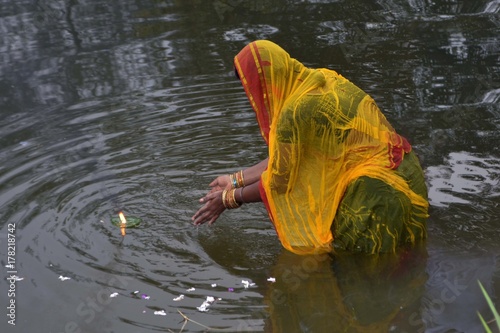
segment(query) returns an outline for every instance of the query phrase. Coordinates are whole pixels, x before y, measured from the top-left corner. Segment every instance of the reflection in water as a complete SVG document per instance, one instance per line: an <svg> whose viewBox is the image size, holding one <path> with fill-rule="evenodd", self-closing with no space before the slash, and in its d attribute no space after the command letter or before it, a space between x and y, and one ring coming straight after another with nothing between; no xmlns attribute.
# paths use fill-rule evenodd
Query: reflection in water
<svg viewBox="0 0 500 333"><path fill-rule="evenodd" d="M217 328L281 331L352 331L376 328L398 332L477 332L477 311L486 312L475 279L480 279L494 298L498 298L498 246L500 126L498 0L458 1L275 0L271 1L220 0L119 1L0 0L0 264L6 265L6 225L14 222L18 227L17 260L21 277L18 300L19 328L23 332L50 331L54 332L179 331L178 308L195 320ZM253 204L227 214L214 227L193 229L188 219L197 208L197 200L214 176L256 163L266 152L244 92L232 75L232 58L247 42L260 38L271 38L312 67L328 67L339 71L375 97L393 124L410 139L427 170L432 207L427 258L424 250L395 258L342 256L319 258L295 257L283 252L263 208ZM107 221L120 209L143 218L141 227L130 231L121 246L119 231ZM206 313L199 313L196 309L208 295L223 298ZM130 295L137 289L152 296L148 301ZM242 289L242 278L256 282L254 289ZM166 310L167 317L153 316L153 310ZM181 293L187 295L181 303L172 300ZM5 279L0 279L0 293L6 291ZM51 307L52 311L42 315L38 309ZM73 279L61 283L59 274ZM196 293L185 293L189 287L196 287ZM275 285L265 279L276 276ZM187 330L202 330L191 325Z"/></svg>
<svg viewBox="0 0 500 333"><path fill-rule="evenodd" d="M274 332L386 332L393 331L402 332L409 329L417 331L410 326L421 321L419 308L427 277L425 269L427 257L425 249L421 247L403 252L397 255L353 255L345 254L332 257L328 256L299 256L283 251L271 273L277 280L269 289L265 299L269 307L270 317L265 331Z"/></svg>

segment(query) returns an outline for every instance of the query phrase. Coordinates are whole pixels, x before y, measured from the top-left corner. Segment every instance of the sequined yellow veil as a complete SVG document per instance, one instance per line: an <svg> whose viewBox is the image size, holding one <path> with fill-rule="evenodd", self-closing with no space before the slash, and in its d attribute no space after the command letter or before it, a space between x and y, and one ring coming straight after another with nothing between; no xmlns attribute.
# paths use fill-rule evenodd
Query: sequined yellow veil
<svg viewBox="0 0 500 333"><path fill-rule="evenodd" d="M331 251L332 234L330 228L347 185L361 175L380 179L406 194L414 205L422 206L422 214L426 214L427 201L411 190L406 182L393 171L412 147L394 131L371 97L335 71L326 69L311 69L306 67L273 42L261 40L248 44L235 58L235 66L257 118L262 135L269 148L269 164L261 179L261 195L283 246L290 251L300 254L307 254Z"/></svg>

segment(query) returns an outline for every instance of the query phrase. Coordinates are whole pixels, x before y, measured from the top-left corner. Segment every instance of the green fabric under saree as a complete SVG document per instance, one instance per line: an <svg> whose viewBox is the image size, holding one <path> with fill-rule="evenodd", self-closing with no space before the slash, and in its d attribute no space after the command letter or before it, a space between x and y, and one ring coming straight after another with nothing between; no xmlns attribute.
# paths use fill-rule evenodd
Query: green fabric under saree
<svg viewBox="0 0 500 333"><path fill-rule="evenodd" d="M332 232L334 236L334 248L340 250L346 250L354 252L376 253L383 252L394 252L397 247L412 244L416 241L426 237L426 224L427 214L417 206L412 206L408 197L402 192L397 190L389 184L379 179L363 176L353 181L347 188L332 225ZM427 189L421 168L417 156L411 152L405 155L404 159L396 171L398 175L407 181L412 191L426 199L427 199Z"/></svg>

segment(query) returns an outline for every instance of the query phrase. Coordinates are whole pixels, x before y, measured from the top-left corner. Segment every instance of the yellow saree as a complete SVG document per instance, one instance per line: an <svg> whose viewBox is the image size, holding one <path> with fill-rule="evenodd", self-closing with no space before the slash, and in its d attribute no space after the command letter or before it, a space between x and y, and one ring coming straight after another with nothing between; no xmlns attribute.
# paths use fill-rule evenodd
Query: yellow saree
<svg viewBox="0 0 500 333"><path fill-rule="evenodd" d="M411 181L400 175L397 170L404 158L411 150L409 143L392 128L371 97L335 71L326 69L310 69L291 57L279 46L269 41L262 40L250 43L235 58L235 67L257 118L262 135L269 148L269 162L267 170L261 176L261 195L282 245L298 255L332 251L332 226L347 187L362 176L380 180L408 198L412 213L407 222L411 224L415 213L421 219L427 216L428 203L424 193L415 193L410 186ZM413 242L425 236L425 224L416 229L406 228L409 234L405 241ZM374 230L384 228L383 215ZM375 246L368 252L375 252L379 247ZM398 235L394 235L395 243L399 243ZM373 235L376 244L379 235Z"/></svg>

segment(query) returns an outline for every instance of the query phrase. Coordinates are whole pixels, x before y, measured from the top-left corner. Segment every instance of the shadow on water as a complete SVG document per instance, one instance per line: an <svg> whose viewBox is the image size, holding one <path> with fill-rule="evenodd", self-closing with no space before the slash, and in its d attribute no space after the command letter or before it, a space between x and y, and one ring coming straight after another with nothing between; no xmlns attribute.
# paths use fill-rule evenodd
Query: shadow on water
<svg viewBox="0 0 500 333"><path fill-rule="evenodd" d="M237 0L141 1L0 1L0 262L4 270L0 284L3 305L16 300L16 326L9 325L7 315L0 322L1 332L134 332L179 331L183 324L178 309L197 322L228 331L312 332L482 332L477 311L489 318L487 306L477 285L479 279L496 301L500 296L499 244L500 121L500 69L498 33L500 6L499 1L377 1L277 0L260 2ZM431 205L428 240L422 247L393 256L354 256L296 257L282 250L263 206L255 204L225 213L214 226L194 228L189 221L210 181L218 174L231 172L265 158L266 150L249 104L232 71L232 58L247 42L260 38L271 38L308 66L334 68L373 96L395 127L412 142L426 171ZM143 218L140 227L129 230L122 242L120 231L109 222L120 211ZM8 296L9 249L8 234L15 234L15 267L18 277L15 296ZM197 309L209 295L216 298L206 313ZM184 331L205 331L203 327L189 322ZM242 281L253 283L248 289Z"/></svg>

